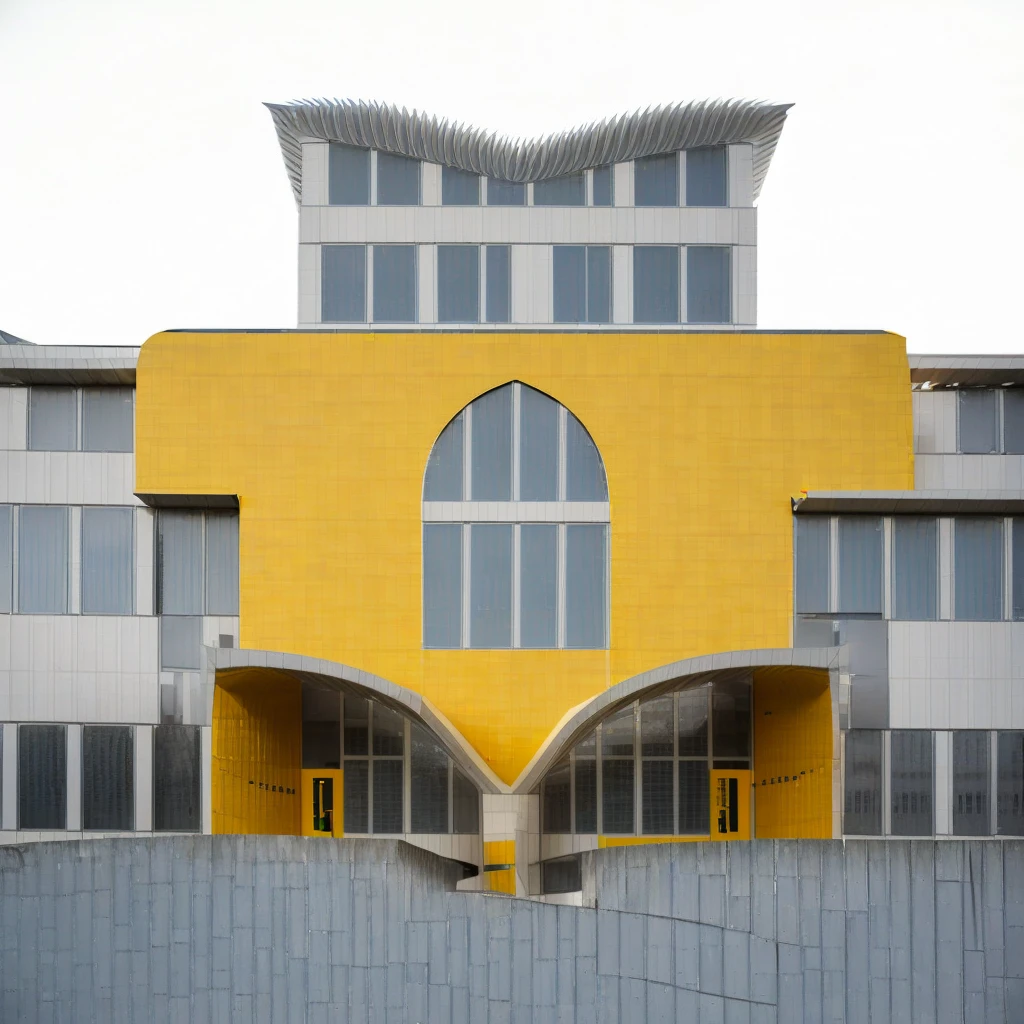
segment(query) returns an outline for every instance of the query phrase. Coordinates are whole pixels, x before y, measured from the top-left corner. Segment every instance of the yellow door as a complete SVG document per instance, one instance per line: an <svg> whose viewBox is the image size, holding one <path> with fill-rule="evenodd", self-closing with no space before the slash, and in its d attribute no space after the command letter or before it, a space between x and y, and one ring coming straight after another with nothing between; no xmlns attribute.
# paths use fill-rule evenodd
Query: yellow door
<svg viewBox="0 0 1024 1024"><path fill-rule="evenodd" d="M751 835L750 822L750 793L752 773L748 770L712 770L711 775L711 839L716 840L749 840Z"/></svg>
<svg viewBox="0 0 1024 1024"><path fill-rule="evenodd" d="M335 769L303 769L301 773L301 835L343 837L343 771Z"/></svg>

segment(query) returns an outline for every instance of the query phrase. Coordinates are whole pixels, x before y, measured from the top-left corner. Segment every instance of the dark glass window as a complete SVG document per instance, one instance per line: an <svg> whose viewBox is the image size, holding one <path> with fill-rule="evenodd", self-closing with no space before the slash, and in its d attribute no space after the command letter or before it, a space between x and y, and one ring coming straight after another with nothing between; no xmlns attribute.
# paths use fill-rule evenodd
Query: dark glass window
<svg viewBox="0 0 1024 1024"><path fill-rule="evenodd" d="M666 207L679 205L679 165L678 152L638 158L634 162L634 205L638 207Z"/></svg>
<svg viewBox="0 0 1024 1024"><path fill-rule="evenodd" d="M934 620L937 616L937 594L938 580L937 557L937 520L933 518L901 517L893 518L893 573L892 618L910 620Z"/></svg>
<svg viewBox="0 0 1024 1024"><path fill-rule="evenodd" d="M732 317L731 249L727 246L687 246L686 254L687 302L687 322L693 324L708 324L731 323Z"/></svg>
<svg viewBox="0 0 1024 1024"><path fill-rule="evenodd" d="M346 696L343 699L344 727L344 755L349 756L366 756L369 752L369 703L365 698Z"/></svg>
<svg viewBox="0 0 1024 1024"><path fill-rule="evenodd" d="M565 760L552 768L545 777L542 802L543 822L543 832L548 833L567 833L571 831L571 768L569 760Z"/></svg>
<svg viewBox="0 0 1024 1024"><path fill-rule="evenodd" d="M586 187L585 176L583 172L541 180L534 183L534 206L586 206Z"/></svg>
<svg viewBox="0 0 1024 1024"><path fill-rule="evenodd" d="M821 613L829 611L830 519L826 516L798 516L796 520L795 545L795 586L796 612L801 613Z"/></svg>
<svg viewBox="0 0 1024 1024"><path fill-rule="evenodd" d="M997 391L986 389L961 390L958 395L959 417L959 452L982 454L995 453L999 451L998 395Z"/></svg>
<svg viewBox="0 0 1024 1024"><path fill-rule="evenodd" d="M582 887L581 876L581 859L579 855L570 856L541 862L542 888L543 894L555 894L579 891Z"/></svg>
<svg viewBox="0 0 1024 1024"><path fill-rule="evenodd" d="M933 733L925 730L894 730L891 734L891 831L894 836L924 836L933 834L933 812L934 790L933 767Z"/></svg>
<svg viewBox="0 0 1024 1024"><path fill-rule="evenodd" d="M461 646L462 610L462 527L454 524L425 524L423 533L424 559L424 646L430 648L456 648Z"/></svg>
<svg viewBox="0 0 1024 1024"><path fill-rule="evenodd" d="M674 833L674 768L675 762L671 759L657 760L644 759L642 763L642 825L644 834L670 835Z"/></svg>
<svg viewBox="0 0 1024 1024"><path fill-rule="evenodd" d="M133 578L134 565L133 548L133 512L131 508L83 507L81 523L81 610L83 614L132 614Z"/></svg>
<svg viewBox="0 0 1024 1024"><path fill-rule="evenodd" d="M524 206L526 202L526 183L512 182L491 178L487 178L487 206Z"/></svg>
<svg viewBox="0 0 1024 1024"><path fill-rule="evenodd" d="M881 517L869 516L840 516L839 524L839 612L857 614L867 613L882 614L882 585L883 534Z"/></svg>
<svg viewBox="0 0 1024 1024"><path fill-rule="evenodd" d="M475 323L479 321L480 249L475 245L441 245L437 247L438 266L438 283L437 287L438 303L437 318L440 323Z"/></svg>
<svg viewBox="0 0 1024 1024"><path fill-rule="evenodd" d="M577 833L597 833L597 762L593 756L581 757L578 752L575 764L575 829Z"/></svg>
<svg viewBox="0 0 1024 1024"><path fill-rule="evenodd" d="M492 323L511 323L511 282L510 245L487 245L485 249L486 269L485 321Z"/></svg>
<svg viewBox="0 0 1024 1024"><path fill-rule="evenodd" d="M329 205L368 205L370 201L370 150L332 142L329 146L328 187Z"/></svg>
<svg viewBox="0 0 1024 1024"><path fill-rule="evenodd" d="M719 207L728 206L727 148L723 145L690 149L686 150L686 206Z"/></svg>
<svg viewBox="0 0 1024 1024"><path fill-rule="evenodd" d="M998 732L997 741L997 833L1003 835L1024 836L1024 731Z"/></svg>
<svg viewBox="0 0 1024 1024"><path fill-rule="evenodd" d="M609 165L593 168L593 206L598 207L609 207L614 205L613 188L613 168Z"/></svg>
<svg viewBox="0 0 1024 1024"><path fill-rule="evenodd" d="M696 760L692 761L682 760L678 762L679 782L679 814L678 835L708 835L710 830L710 801L709 778L707 762Z"/></svg>
<svg viewBox="0 0 1024 1024"><path fill-rule="evenodd" d="M133 448L133 388L91 387L82 390L82 416L83 450L98 452L131 452Z"/></svg>
<svg viewBox="0 0 1024 1024"><path fill-rule="evenodd" d="M379 323L417 322L416 293L416 245L373 245L373 320Z"/></svg>
<svg viewBox="0 0 1024 1024"><path fill-rule="evenodd" d="M953 835L988 835L991 831L989 794L990 786L990 734L986 731L975 730L971 731L954 731L953 736Z"/></svg>
<svg viewBox="0 0 1024 1024"><path fill-rule="evenodd" d="M368 761L364 759L355 760L346 758L344 765L344 817L343 826L346 834L367 834L369 830L369 811L368 786L369 774Z"/></svg>
<svg viewBox="0 0 1024 1024"><path fill-rule="evenodd" d="M324 323L339 322L366 323L366 247L362 245L323 245L322 250L321 299L321 318Z"/></svg>
<svg viewBox="0 0 1024 1024"><path fill-rule="evenodd" d="M678 694L678 752L680 757L694 756L699 757L706 757L708 752L708 687L704 685L693 689L683 691Z"/></svg>
<svg viewBox="0 0 1024 1024"><path fill-rule="evenodd" d="M394 834L403 832L403 759L375 759L373 763L373 830L375 834Z"/></svg>
<svg viewBox="0 0 1024 1024"><path fill-rule="evenodd" d="M509 524L474 524L470 529L471 550L470 565L470 643L473 648L507 648L512 646L513 526Z"/></svg>
<svg viewBox="0 0 1024 1024"><path fill-rule="evenodd" d="M877 836L882 834L882 732L873 730L851 730L845 734L844 801L843 834Z"/></svg>
<svg viewBox="0 0 1024 1024"><path fill-rule="evenodd" d="M201 737L199 727L180 725L163 725L154 728L154 758L153 771L154 793L153 827L155 831L201 831Z"/></svg>
<svg viewBox="0 0 1024 1024"><path fill-rule="evenodd" d="M377 152L377 205L418 205L420 201L421 164L419 160L388 153Z"/></svg>
<svg viewBox="0 0 1024 1024"><path fill-rule="evenodd" d="M602 766L603 786L603 832L610 834L632 834L635 830L634 795L634 761L630 759L614 759L604 758Z"/></svg>
<svg viewBox="0 0 1024 1024"><path fill-rule="evenodd" d="M995 621L1003 618L1003 522L998 519L974 518L957 518L954 523L954 602L956 619L974 621Z"/></svg>
<svg viewBox="0 0 1024 1024"><path fill-rule="evenodd" d="M304 686L302 693L302 768L337 769L341 767L341 717L342 699L337 692Z"/></svg>
<svg viewBox="0 0 1024 1024"><path fill-rule="evenodd" d="M448 813L448 789L449 761L446 751L424 730L414 724L411 728L411 793L410 800L412 833L445 833L449 832Z"/></svg>
<svg viewBox="0 0 1024 1024"><path fill-rule="evenodd" d="M82 823L85 830L113 831L130 830L134 828L134 786L133 729L129 726L84 726L82 733L82 764L83 778L82 801Z"/></svg>
<svg viewBox="0 0 1024 1024"><path fill-rule="evenodd" d="M475 206L480 204L480 178L477 174L449 166L442 166L442 205L467 206Z"/></svg>
<svg viewBox="0 0 1024 1024"><path fill-rule="evenodd" d="M23 830L66 829L67 762L65 725L42 725L21 725L18 729L18 769L19 803L18 827Z"/></svg>
<svg viewBox="0 0 1024 1024"><path fill-rule="evenodd" d="M1013 618L1018 621L1024 619L1024 519L1013 519L1012 526L1012 599Z"/></svg>
<svg viewBox="0 0 1024 1024"><path fill-rule="evenodd" d="M1019 454L1024 453L1024 388L1003 389L1003 451L1010 454Z"/></svg>
<svg viewBox="0 0 1024 1024"><path fill-rule="evenodd" d="M716 761L721 758L750 758L751 703L751 689L749 681L720 679L714 682L712 690L712 732L713 754Z"/></svg>
<svg viewBox="0 0 1024 1024"><path fill-rule="evenodd" d="M455 834L477 834L480 830L480 795L475 785L456 768L453 768L453 826Z"/></svg>
<svg viewBox="0 0 1024 1024"><path fill-rule="evenodd" d="M553 250L553 320L558 323L606 323L611 321L611 273L610 246L597 246L556 245Z"/></svg>
<svg viewBox="0 0 1024 1024"><path fill-rule="evenodd" d="M633 248L633 318L635 323L680 323L680 288L679 247L670 245L650 246L638 245Z"/></svg>

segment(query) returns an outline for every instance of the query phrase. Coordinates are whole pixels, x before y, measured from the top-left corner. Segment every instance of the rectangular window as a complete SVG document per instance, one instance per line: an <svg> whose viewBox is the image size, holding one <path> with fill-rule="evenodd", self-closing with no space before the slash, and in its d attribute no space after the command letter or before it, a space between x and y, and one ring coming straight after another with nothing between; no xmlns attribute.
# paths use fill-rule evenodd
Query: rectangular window
<svg viewBox="0 0 1024 1024"><path fill-rule="evenodd" d="M572 771L570 761L566 759L552 767L544 778L542 806L543 826L542 831L546 834L571 832L571 785Z"/></svg>
<svg viewBox="0 0 1024 1024"><path fill-rule="evenodd" d="M933 777L933 733L925 730L894 730L891 734L891 833L897 836L927 836L933 833L934 782Z"/></svg>
<svg viewBox="0 0 1024 1024"><path fill-rule="evenodd" d="M328 188L330 205L368 205L370 201L370 150L337 143L331 143L329 147Z"/></svg>
<svg viewBox="0 0 1024 1024"><path fill-rule="evenodd" d="M607 484L602 461L593 440L576 417L569 415L567 419L566 438L566 501L608 501Z"/></svg>
<svg viewBox="0 0 1024 1024"><path fill-rule="evenodd" d="M686 150L686 205L702 207L724 207L728 205L727 166L727 148L723 146L712 146Z"/></svg>
<svg viewBox="0 0 1024 1024"><path fill-rule="evenodd" d="M899 516L893 518L893 575L892 618L907 620L935 620L937 616L938 569L937 564L937 519Z"/></svg>
<svg viewBox="0 0 1024 1024"><path fill-rule="evenodd" d="M438 323L477 323L479 319L480 251L477 245L441 245L437 247L438 271L437 297L438 305Z"/></svg>
<svg viewBox="0 0 1024 1024"><path fill-rule="evenodd" d="M511 284L510 245L489 245L485 247L486 270L485 321L492 323L511 323Z"/></svg>
<svg viewBox="0 0 1024 1024"><path fill-rule="evenodd" d="M388 153L377 152L377 205L420 205L421 164L419 160Z"/></svg>
<svg viewBox="0 0 1024 1024"><path fill-rule="evenodd" d="M113 831L130 830L134 828L134 788L133 729L129 726L84 726L82 732L82 765L83 777L82 800L82 822L84 830Z"/></svg>
<svg viewBox="0 0 1024 1024"><path fill-rule="evenodd" d="M405 753L404 731L404 719L400 714L376 702L373 706L373 743L372 752L375 758L380 757L400 757Z"/></svg>
<svg viewBox="0 0 1024 1024"><path fill-rule="evenodd" d="M589 757L580 757L578 752L575 764L575 832L585 834L597 833L597 763L592 750Z"/></svg>
<svg viewBox="0 0 1024 1024"><path fill-rule="evenodd" d="M566 526L566 565L565 576L566 610L565 614L566 646L570 648L601 649L607 646L606 614L605 603L607 590L606 571L606 526L596 524L579 524Z"/></svg>
<svg viewBox="0 0 1024 1024"><path fill-rule="evenodd" d="M641 780L642 794L642 830L644 834L665 835L674 834L674 773L675 763L671 758L662 760L643 759Z"/></svg>
<svg viewBox="0 0 1024 1024"><path fill-rule="evenodd" d="M512 551L513 528L510 524L476 525L471 526L470 591L470 645L475 648L511 648L512 634Z"/></svg>
<svg viewBox="0 0 1024 1024"><path fill-rule="evenodd" d="M239 612L239 518L237 514L208 513L206 517L206 615L236 616Z"/></svg>
<svg viewBox="0 0 1024 1024"><path fill-rule="evenodd" d="M366 247L361 245L326 245L322 247L321 316L323 322L345 322L366 323Z"/></svg>
<svg viewBox="0 0 1024 1024"><path fill-rule="evenodd" d="M534 206L586 206L586 185L584 171L572 174L541 180L534 183Z"/></svg>
<svg viewBox="0 0 1024 1024"><path fill-rule="evenodd" d="M953 834L978 836L991 834L989 797L990 781L990 736L987 731L973 730L953 732L953 810L952 814Z"/></svg>
<svg viewBox="0 0 1024 1024"><path fill-rule="evenodd" d="M430 648L457 648L461 646L462 600L462 526L454 524L424 525L423 539L424 549L424 584L424 646Z"/></svg>
<svg viewBox="0 0 1024 1024"><path fill-rule="evenodd" d="M956 619L972 621L996 621L1003 619L1003 532L1001 520L980 518L956 518L954 522L954 602Z"/></svg>
<svg viewBox="0 0 1024 1024"><path fill-rule="evenodd" d="M403 832L403 783L404 767L402 759L375 759L373 763L373 834L399 834Z"/></svg>
<svg viewBox="0 0 1024 1024"><path fill-rule="evenodd" d="M840 516L839 521L839 612L851 614L881 614L883 609L882 579L883 539L882 518L873 516Z"/></svg>
<svg viewBox="0 0 1024 1024"><path fill-rule="evenodd" d="M133 512L132 508L83 507L81 522L81 610L83 614L108 614L131 615L133 608Z"/></svg>
<svg viewBox="0 0 1024 1024"><path fill-rule="evenodd" d="M18 546L18 608L22 614L62 614L68 611L69 561L68 508L61 506L23 506L19 513Z"/></svg>
<svg viewBox="0 0 1024 1024"><path fill-rule="evenodd" d="M708 688L706 684L698 687L680 692L678 696L678 753L680 757L708 757Z"/></svg>
<svg viewBox="0 0 1024 1024"><path fill-rule="evenodd" d="M1024 454L1024 389L1019 388L1003 389L1003 452L1010 454Z"/></svg>
<svg viewBox="0 0 1024 1024"><path fill-rule="evenodd" d="M346 758L344 765L344 815L343 824L346 834L369 834L369 772L368 761L364 759L354 760Z"/></svg>
<svg viewBox="0 0 1024 1024"><path fill-rule="evenodd" d="M526 183L508 181L492 178L487 178L487 206L524 206L526 202Z"/></svg>
<svg viewBox="0 0 1024 1024"><path fill-rule="evenodd" d="M194 671L200 669L201 626L202 619L198 616L172 615L161 615L159 631L160 635L160 667L167 670Z"/></svg>
<svg viewBox="0 0 1024 1024"><path fill-rule="evenodd" d="M1024 731L997 733L997 833L1001 835L1024 836Z"/></svg>
<svg viewBox="0 0 1024 1024"><path fill-rule="evenodd" d="M709 324L728 323L732 322L731 307L731 248L726 246L687 246L687 319L688 323Z"/></svg>
<svg viewBox="0 0 1024 1024"><path fill-rule="evenodd" d="M67 387L30 387L29 392L29 415L28 450L63 451L73 451L77 449L77 422L78 410L76 389Z"/></svg>
<svg viewBox="0 0 1024 1024"><path fill-rule="evenodd" d="M445 751L425 730L414 724L411 728L411 797L410 795L412 833L449 833L448 810L449 761Z"/></svg>
<svg viewBox="0 0 1024 1024"><path fill-rule="evenodd" d="M983 454L999 452L998 393L990 389L961 390L958 394L959 420L959 449L961 453L974 453Z"/></svg>
<svg viewBox="0 0 1024 1024"><path fill-rule="evenodd" d="M609 165L593 168L593 206L598 207L610 207L614 205L613 182L613 168Z"/></svg>
<svg viewBox="0 0 1024 1024"><path fill-rule="evenodd" d="M671 757L674 753L674 697L670 695L641 703L640 708L641 740L641 753L643 757Z"/></svg>
<svg viewBox="0 0 1024 1024"><path fill-rule="evenodd" d="M424 488L424 501L462 501L463 492L465 419L460 413L445 429L435 443L430 453Z"/></svg>
<svg viewBox="0 0 1024 1024"><path fill-rule="evenodd" d="M471 500L509 501L512 497L512 386L507 385L488 392L476 400L472 406Z"/></svg>
<svg viewBox="0 0 1024 1024"><path fill-rule="evenodd" d="M524 648L553 648L557 646L557 527L553 525L524 525L520 529L520 590L521 600L520 623L520 646Z"/></svg>
<svg viewBox="0 0 1024 1024"><path fill-rule="evenodd" d="M679 205L679 165L678 152L638 158L634 162L634 205L638 207L670 207Z"/></svg>
<svg viewBox="0 0 1024 1024"><path fill-rule="evenodd" d="M0 505L0 613L10 613L13 609L13 506L7 505Z"/></svg>
<svg viewBox="0 0 1024 1024"><path fill-rule="evenodd" d="M543 894L559 894L579 891L582 887L581 864L581 857L577 854L541 862L542 890Z"/></svg>
<svg viewBox="0 0 1024 1024"><path fill-rule="evenodd" d="M610 246L576 246L558 245L553 248L553 314L555 323L605 323L611 320L611 277Z"/></svg>
<svg viewBox="0 0 1024 1024"><path fill-rule="evenodd" d="M23 830L66 829L67 751L65 725L42 725L19 725L18 730L18 779L19 801L18 827Z"/></svg>
<svg viewBox="0 0 1024 1024"><path fill-rule="evenodd" d="M343 699L344 727L344 756L365 756L369 754L369 703L366 699L346 695Z"/></svg>
<svg viewBox="0 0 1024 1024"><path fill-rule="evenodd" d="M197 832L201 830L201 730L198 726L176 725L163 725L154 728L153 767L154 791L153 825L154 831Z"/></svg>
<svg viewBox="0 0 1024 1024"><path fill-rule="evenodd" d="M83 450L94 452L133 452L133 388L104 387L100 388L85 388L82 392L82 408Z"/></svg>
<svg viewBox="0 0 1024 1024"><path fill-rule="evenodd" d="M633 250L633 318L635 323L680 323L679 289L680 285L679 250L678 246L635 246Z"/></svg>
<svg viewBox="0 0 1024 1024"><path fill-rule="evenodd" d="M849 835L878 836L882 834L882 732L872 730L849 730L845 736L843 833Z"/></svg>
<svg viewBox="0 0 1024 1024"><path fill-rule="evenodd" d="M1024 519L1014 519L1012 523L1012 597L1013 619L1019 621L1024 619ZM0 581L2 581L2 567L0 567ZM0 519L0 531L2 531L2 519Z"/></svg>
<svg viewBox="0 0 1024 1024"><path fill-rule="evenodd" d="M476 786L456 768L453 767L453 829L456 834L477 834L480 830L480 797Z"/></svg>
<svg viewBox="0 0 1024 1024"><path fill-rule="evenodd" d="M559 443L558 404L546 395L531 388L523 387L520 391L520 487L519 499L523 501L555 501L558 495L558 449Z"/></svg>
<svg viewBox="0 0 1024 1024"><path fill-rule="evenodd" d="M475 206L480 204L480 178L477 174L444 165L442 169L442 205L449 206Z"/></svg>
<svg viewBox="0 0 1024 1024"><path fill-rule="evenodd" d="M417 322L416 302L417 291L416 284L416 247L412 245L373 245L373 320L379 323L394 323Z"/></svg>
<svg viewBox="0 0 1024 1024"><path fill-rule="evenodd" d="M706 761L696 760L679 760L678 765L679 782L678 835L708 835L710 831L710 795L708 766Z"/></svg>
<svg viewBox="0 0 1024 1024"><path fill-rule="evenodd" d="M829 576L830 556L830 519L825 516L805 517L796 517L795 540L795 600L797 613L823 613L829 611L830 580Z"/></svg>
<svg viewBox="0 0 1024 1024"><path fill-rule="evenodd" d="M604 758L602 764L603 808L603 832L607 834L632 834L635 830L634 761L630 759L612 759Z"/></svg>
<svg viewBox="0 0 1024 1024"><path fill-rule="evenodd" d="M203 549L202 542L203 522L201 513L187 512L159 511L157 518L158 611L162 614L179 615L201 615L203 610Z"/></svg>
<svg viewBox="0 0 1024 1024"><path fill-rule="evenodd" d="M715 761L724 758L749 758L751 753L751 685L748 681L720 679L715 681L712 688L712 732L713 754Z"/></svg>
<svg viewBox="0 0 1024 1024"><path fill-rule="evenodd" d="M306 769L337 769L341 767L341 708L343 698L333 691L316 690L309 687L302 687L302 730L301 745L302 767Z"/></svg>

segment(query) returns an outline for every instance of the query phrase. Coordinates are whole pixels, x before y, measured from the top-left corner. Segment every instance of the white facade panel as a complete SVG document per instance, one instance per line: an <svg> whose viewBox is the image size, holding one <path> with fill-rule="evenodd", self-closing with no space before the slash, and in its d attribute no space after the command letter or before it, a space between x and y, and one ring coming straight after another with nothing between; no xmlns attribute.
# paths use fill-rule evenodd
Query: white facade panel
<svg viewBox="0 0 1024 1024"><path fill-rule="evenodd" d="M73 723L66 726L66 767L67 771L66 796L66 828L70 831L79 831L83 828L82 817L82 725Z"/></svg>
<svg viewBox="0 0 1024 1024"><path fill-rule="evenodd" d="M134 598L136 615L149 616L155 614L155 511L146 507L139 507L135 513L135 591Z"/></svg>
<svg viewBox="0 0 1024 1024"><path fill-rule="evenodd" d="M753 145L748 143L739 143L728 146L728 170L729 206L735 208L753 207L754 198L753 171Z"/></svg>
<svg viewBox="0 0 1024 1024"><path fill-rule="evenodd" d="M733 317L735 325L754 327L757 322L757 248L750 245L733 246Z"/></svg>
<svg viewBox="0 0 1024 1024"><path fill-rule="evenodd" d="M318 323L321 318L321 247L317 244L299 245L298 286L298 319L300 326L304 323Z"/></svg>
<svg viewBox="0 0 1024 1024"><path fill-rule="evenodd" d="M153 727L148 725L138 725L134 731L134 773L133 784L135 831L150 831L152 827L153 795Z"/></svg>
<svg viewBox="0 0 1024 1024"><path fill-rule="evenodd" d="M307 142L302 144L302 185L301 200L302 206L315 207L327 204L329 199L328 188L328 176L329 144L325 142Z"/></svg>
<svg viewBox="0 0 1024 1024"><path fill-rule="evenodd" d="M1024 455L995 455L918 454L915 459L915 488L920 489L947 490L1024 490Z"/></svg>
<svg viewBox="0 0 1024 1024"><path fill-rule="evenodd" d="M420 245L417 250L417 280L418 294L417 299L418 305L417 318L420 323L435 323L437 318L437 294L436 273L437 251L436 246Z"/></svg>
<svg viewBox="0 0 1024 1024"><path fill-rule="evenodd" d="M27 446L27 418L28 388L0 387L0 450L25 450Z"/></svg>
<svg viewBox="0 0 1024 1024"><path fill-rule="evenodd" d="M17 768L18 764L17 747L17 723L8 722L0 724L2 748L0 752L0 831L13 832L17 827ZM0 718L6 717L0 705Z"/></svg>
<svg viewBox="0 0 1024 1024"><path fill-rule="evenodd" d="M917 454L955 454L957 450L957 392L947 390L931 391L913 391L914 449Z"/></svg>
<svg viewBox="0 0 1024 1024"><path fill-rule="evenodd" d="M23 451L0 450L0 501L19 504L122 505L141 505L134 493L134 455L130 453Z"/></svg>
<svg viewBox="0 0 1024 1024"><path fill-rule="evenodd" d="M633 271L632 246L613 246L612 251L612 319L615 324L624 324L632 321L632 275Z"/></svg>

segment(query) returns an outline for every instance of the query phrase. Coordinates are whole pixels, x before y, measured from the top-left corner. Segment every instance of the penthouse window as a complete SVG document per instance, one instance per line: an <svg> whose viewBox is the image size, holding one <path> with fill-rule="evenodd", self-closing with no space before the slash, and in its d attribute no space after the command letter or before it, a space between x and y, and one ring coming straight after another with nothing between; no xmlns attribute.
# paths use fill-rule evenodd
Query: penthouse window
<svg viewBox="0 0 1024 1024"><path fill-rule="evenodd" d="M958 451L963 454L1024 454L1024 389L991 389L974 388L958 391Z"/></svg>
<svg viewBox="0 0 1024 1024"><path fill-rule="evenodd" d="M38 451L130 452L133 448L133 389L117 387L74 388L60 387L31 387L29 393L28 449Z"/></svg>
<svg viewBox="0 0 1024 1024"><path fill-rule="evenodd" d="M555 323L607 323L611 321L611 250L609 246L555 245L553 249L553 318Z"/></svg>
<svg viewBox="0 0 1024 1024"><path fill-rule="evenodd" d="M442 166L441 172L442 180L442 205L451 206L475 206L480 204L480 176L471 172L448 166Z"/></svg>
<svg viewBox="0 0 1024 1024"><path fill-rule="evenodd" d="M512 382L479 397L452 420L434 444L425 474L423 500L423 643L428 648L605 648L608 642L608 493L602 461L592 439L576 417L548 396L525 385Z"/></svg>

